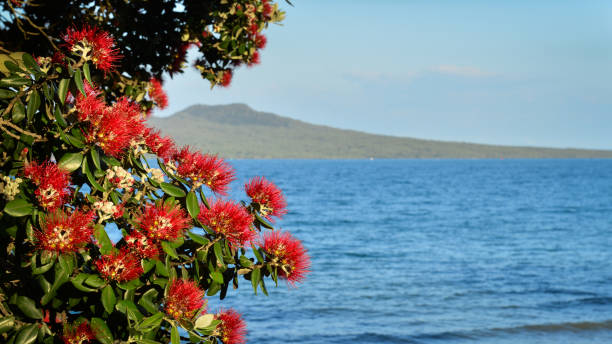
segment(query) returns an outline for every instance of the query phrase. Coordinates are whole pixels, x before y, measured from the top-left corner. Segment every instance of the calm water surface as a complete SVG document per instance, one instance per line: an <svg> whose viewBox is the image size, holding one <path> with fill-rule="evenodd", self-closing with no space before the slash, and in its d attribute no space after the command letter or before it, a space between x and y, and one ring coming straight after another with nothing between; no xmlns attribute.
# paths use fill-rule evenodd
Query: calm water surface
<svg viewBox="0 0 612 344"><path fill-rule="evenodd" d="M599 343L612 341L612 160L391 160L357 161L277 160L232 160L239 176L232 197L246 199L240 188L250 176L265 175L279 185L286 194L290 211L278 225L301 238L312 256L312 274L298 289L289 289L283 284L274 289L268 281L269 297L254 294L247 280L220 303L216 297L208 302L212 309L231 306L243 313L249 325L249 343Z"/></svg>

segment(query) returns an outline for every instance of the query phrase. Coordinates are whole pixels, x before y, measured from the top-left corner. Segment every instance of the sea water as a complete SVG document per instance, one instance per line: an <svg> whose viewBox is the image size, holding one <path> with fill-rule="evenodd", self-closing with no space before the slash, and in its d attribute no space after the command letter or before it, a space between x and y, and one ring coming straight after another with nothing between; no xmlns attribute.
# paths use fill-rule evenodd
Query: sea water
<svg viewBox="0 0 612 344"><path fill-rule="evenodd" d="M612 160L231 160L239 178L233 185L232 198L247 199L241 187L251 176L264 175L277 184L286 194L289 213L275 225L302 239L312 258L312 271L305 282L296 288L288 288L282 281L276 289L271 280L266 281L270 296L254 295L249 281L242 280L239 290L230 290L225 300L210 297L210 309L233 307L242 313L248 324L249 343L595 343L612 342Z"/></svg>

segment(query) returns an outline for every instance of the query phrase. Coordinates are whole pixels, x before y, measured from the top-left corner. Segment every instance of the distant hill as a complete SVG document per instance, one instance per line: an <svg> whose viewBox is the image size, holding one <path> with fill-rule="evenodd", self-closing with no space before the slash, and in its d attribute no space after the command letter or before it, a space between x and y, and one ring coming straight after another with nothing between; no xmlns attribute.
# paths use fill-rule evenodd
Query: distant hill
<svg viewBox="0 0 612 344"><path fill-rule="evenodd" d="M168 117L163 118L153 117L148 120L150 124L160 129L163 134L172 136L179 145L188 144L206 152L216 153L227 158L323 158L327 159L360 158L558 158L612 158L612 151L606 150L563 149L502 146L427 140L370 134L362 132L315 125L265 112L258 112L243 104L218 105L217 106L195 105Z"/></svg>

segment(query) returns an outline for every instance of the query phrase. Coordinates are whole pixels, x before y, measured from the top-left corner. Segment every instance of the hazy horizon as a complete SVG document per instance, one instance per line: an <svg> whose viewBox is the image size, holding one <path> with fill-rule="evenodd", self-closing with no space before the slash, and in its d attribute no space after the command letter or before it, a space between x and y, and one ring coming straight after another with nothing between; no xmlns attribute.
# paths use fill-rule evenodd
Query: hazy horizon
<svg viewBox="0 0 612 344"><path fill-rule="evenodd" d="M288 12L283 26L273 26L267 30L268 46L262 51L261 65L237 70L232 84L228 89L210 87L193 69L166 82L171 108L155 114L167 116L190 105L199 103L210 104L245 103L260 111L270 112L311 123L378 134L446 141L469 142L502 145L612 149L609 134L612 130L612 64L612 1L541 1L536 3L527 1L488 2L471 0L459 3L448 1L417 1L397 2L386 0L375 2L342 0L331 2L297 0L293 8L281 1L280 6Z"/></svg>

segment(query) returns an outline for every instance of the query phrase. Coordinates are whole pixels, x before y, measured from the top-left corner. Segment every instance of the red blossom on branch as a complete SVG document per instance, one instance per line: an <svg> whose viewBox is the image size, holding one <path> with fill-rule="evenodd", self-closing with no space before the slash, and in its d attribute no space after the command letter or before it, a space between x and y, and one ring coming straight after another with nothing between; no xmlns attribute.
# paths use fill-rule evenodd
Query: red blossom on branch
<svg viewBox="0 0 612 344"><path fill-rule="evenodd" d="M254 219L243 206L231 201L218 200L213 203L209 209L201 204L198 220L203 224L207 226L215 232L224 235L227 240L232 244L241 247L253 239L256 234L249 228Z"/></svg>
<svg viewBox="0 0 612 344"><path fill-rule="evenodd" d="M45 250L49 251L65 253L70 252L75 252L91 241L92 229L94 214L93 212L83 212L76 210L69 215L60 209L42 219L41 231L35 232L38 247Z"/></svg>
<svg viewBox="0 0 612 344"><path fill-rule="evenodd" d="M208 186L211 190L217 194L226 195L229 184L234 180L234 171L224 160L214 155L203 154L197 151L191 151L188 146L183 148L174 155L174 160L178 162L177 171L178 175L183 178L190 179L193 183L194 188L204 184Z"/></svg>
<svg viewBox="0 0 612 344"><path fill-rule="evenodd" d="M310 257L300 241L287 232L273 231L275 232L268 232L264 234L263 241L260 245L266 254L266 260L273 264L275 264L279 267L278 274L281 278L286 279L289 284L293 286L298 282L302 282L310 271Z"/></svg>
<svg viewBox="0 0 612 344"><path fill-rule="evenodd" d="M155 242L149 238L139 231L135 230L128 234L124 239L127 244L127 247L138 256L142 258L154 258L158 257L160 253L159 244Z"/></svg>
<svg viewBox="0 0 612 344"><path fill-rule="evenodd" d="M168 290L168 295L166 299L164 308L165 312L177 320L188 319L192 318L198 310L202 308L207 303L204 299L204 291L200 289L195 281L191 281L179 279L171 282L171 284ZM203 309L201 313L205 313L205 309Z"/></svg>
<svg viewBox="0 0 612 344"><path fill-rule="evenodd" d="M267 38L263 34L257 33L254 40L256 45L258 49L262 49L265 48L267 42Z"/></svg>
<svg viewBox="0 0 612 344"><path fill-rule="evenodd" d="M241 344L246 343L246 337L247 329L246 324L242 318L240 313L232 309L220 310L218 314L215 315L215 319L222 321L218 328L221 340L225 344Z"/></svg>
<svg viewBox="0 0 612 344"><path fill-rule="evenodd" d="M183 235L184 231L191 227L191 219L186 212L177 205L160 203L156 205L152 204L148 204L141 216L135 219L136 225L150 238L154 240L161 240L174 241Z"/></svg>
<svg viewBox="0 0 612 344"><path fill-rule="evenodd" d="M88 343L95 339L95 335L88 322L83 320L79 325L75 326L75 325L64 324L63 333L62 339L65 344L81 344Z"/></svg>
<svg viewBox="0 0 612 344"><path fill-rule="evenodd" d="M143 135L145 140L145 144L149 147L150 151L165 160L170 158L176 153L176 149L175 144L172 138L168 136L161 137L159 130L152 129L147 127Z"/></svg>
<svg viewBox="0 0 612 344"><path fill-rule="evenodd" d="M224 71L221 78L221 82L220 85L224 87L228 87L230 84L232 80L232 71L228 69Z"/></svg>
<svg viewBox="0 0 612 344"><path fill-rule="evenodd" d="M114 157L118 158L134 139L139 137L144 133L145 129L139 106L123 96L111 108L107 107L98 118L89 118L90 124L86 134L86 138L88 142L98 145L105 153Z"/></svg>
<svg viewBox="0 0 612 344"><path fill-rule="evenodd" d="M150 85L148 90L150 98L155 102L160 109L165 109L168 105L168 99L167 95L163 89L162 85L161 80L155 78L151 78L149 82Z"/></svg>
<svg viewBox="0 0 612 344"><path fill-rule="evenodd" d="M70 177L68 172L59 168L55 163L48 161L42 164L34 162L25 165L24 172L24 177L31 179L36 186L35 194L40 205L45 209L52 210L57 208L66 203L72 191L69 189Z"/></svg>
<svg viewBox="0 0 612 344"><path fill-rule="evenodd" d="M106 73L112 70L121 58L115 45L114 39L107 32L85 25L79 31L75 28L69 28L64 36L65 45L67 49L87 60L91 60L98 68Z"/></svg>
<svg viewBox="0 0 612 344"><path fill-rule="evenodd" d="M133 280L139 277L143 273L143 269L141 265L140 258L130 251L125 249L122 249L117 252L101 256L95 263L96 266L101 276L108 280L113 280L119 282L125 282Z"/></svg>
<svg viewBox="0 0 612 344"><path fill-rule="evenodd" d="M262 177L255 177L249 181L249 183L245 184L245 192L252 200L252 202L258 205L260 213L269 220L271 220L271 215L280 218L287 213L286 209L287 204L281 190L273 183Z"/></svg>

